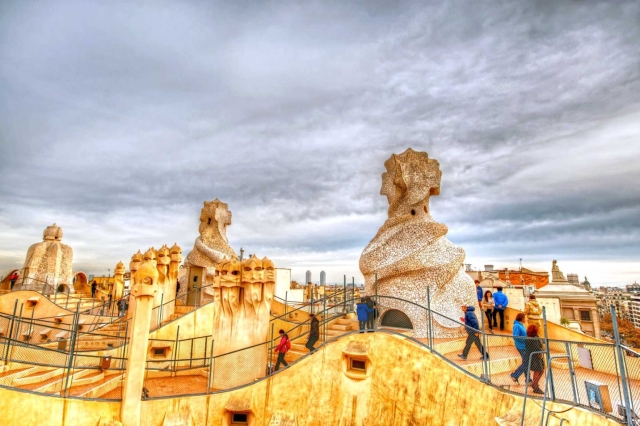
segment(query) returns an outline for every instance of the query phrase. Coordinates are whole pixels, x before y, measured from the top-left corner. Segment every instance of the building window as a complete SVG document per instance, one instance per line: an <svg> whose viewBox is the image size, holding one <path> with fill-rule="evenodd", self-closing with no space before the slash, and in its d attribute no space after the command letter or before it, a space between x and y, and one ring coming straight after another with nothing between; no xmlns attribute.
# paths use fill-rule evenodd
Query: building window
<svg viewBox="0 0 640 426"><path fill-rule="evenodd" d="M580 311L580 316L582 321L591 321L591 315L590 311Z"/></svg>
<svg viewBox="0 0 640 426"><path fill-rule="evenodd" d="M248 414L246 413L232 413L231 425L247 425L248 423Z"/></svg>
<svg viewBox="0 0 640 426"><path fill-rule="evenodd" d="M353 359L354 358L350 359L351 363L351 369L354 370L366 371L366 361L363 360Z"/></svg>

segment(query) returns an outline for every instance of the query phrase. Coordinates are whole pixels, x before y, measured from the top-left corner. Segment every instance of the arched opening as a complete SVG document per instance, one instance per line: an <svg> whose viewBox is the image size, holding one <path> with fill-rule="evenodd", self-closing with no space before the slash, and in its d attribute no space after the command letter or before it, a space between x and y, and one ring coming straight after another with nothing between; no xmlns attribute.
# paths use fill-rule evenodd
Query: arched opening
<svg viewBox="0 0 640 426"><path fill-rule="evenodd" d="M89 295L91 291L88 285L88 278L84 272L78 272L74 277L73 288L74 286L74 292L77 293L84 293L88 291Z"/></svg>
<svg viewBox="0 0 640 426"><path fill-rule="evenodd" d="M69 294L70 292L70 288L65 284L59 284L57 288L57 292L62 293Z"/></svg>
<svg viewBox="0 0 640 426"><path fill-rule="evenodd" d="M381 319L381 326L385 326L389 327L407 329L413 329L412 323L408 316L404 313L395 309L391 309L386 311L383 315Z"/></svg>

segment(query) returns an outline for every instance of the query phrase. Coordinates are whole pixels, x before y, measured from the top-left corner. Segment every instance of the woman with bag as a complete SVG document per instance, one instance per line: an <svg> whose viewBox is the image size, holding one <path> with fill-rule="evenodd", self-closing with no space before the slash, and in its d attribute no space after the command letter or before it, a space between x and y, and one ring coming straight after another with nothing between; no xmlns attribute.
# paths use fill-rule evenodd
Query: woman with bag
<svg viewBox="0 0 640 426"><path fill-rule="evenodd" d="M487 290L484 294L484 297L481 303L482 310L483 310L487 319L490 331L493 332L493 328L492 324L493 320L493 311L495 304L492 295L491 291Z"/></svg>
<svg viewBox="0 0 640 426"><path fill-rule="evenodd" d="M539 330L538 326L532 323L527 329L527 338L525 343L526 349L525 353L527 362L530 360L530 369L533 373L532 383L533 392L537 394L543 394L544 392L540 389L539 384L540 379L544 370L544 359L542 353L533 353L535 352L539 352L543 350L543 346L538 334Z"/></svg>

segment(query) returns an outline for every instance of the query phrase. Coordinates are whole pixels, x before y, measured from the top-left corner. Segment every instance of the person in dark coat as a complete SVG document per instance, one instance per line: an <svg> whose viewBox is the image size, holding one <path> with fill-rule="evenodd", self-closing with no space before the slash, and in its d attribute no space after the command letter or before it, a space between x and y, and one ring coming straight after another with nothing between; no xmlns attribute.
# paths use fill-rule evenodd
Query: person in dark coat
<svg viewBox="0 0 640 426"><path fill-rule="evenodd" d="M360 303L357 304L356 308L357 316L359 324L360 333L364 333L367 325L368 319L368 315L374 311L366 305L364 298L361 298Z"/></svg>
<svg viewBox="0 0 640 426"><path fill-rule="evenodd" d="M527 327L527 338L525 343L526 351L525 352L527 363L531 357L530 369L533 373L532 384L533 392L537 394L543 394L544 392L540 389L539 384L544 368L544 362L543 353L538 353L534 354L534 352L538 352L543 350L543 346L541 341L539 338L539 326L532 324Z"/></svg>
<svg viewBox="0 0 640 426"><path fill-rule="evenodd" d="M315 350L314 345L319 338L319 321L314 314L310 314L310 329L308 341L305 345L309 351L314 352Z"/></svg>
<svg viewBox="0 0 640 426"><path fill-rule="evenodd" d="M479 325L478 320L475 314L475 306L463 306L461 307L466 316L460 318L461 321L464 321L468 335L466 341L462 354L458 354L459 357L466 360L472 345L475 344L483 357L480 359L489 359L489 355L485 350L479 339Z"/></svg>
<svg viewBox="0 0 640 426"><path fill-rule="evenodd" d="M94 280L91 285L91 295L94 299L95 297L95 296L97 288L97 282Z"/></svg>
<svg viewBox="0 0 640 426"><path fill-rule="evenodd" d="M365 299L365 304L366 302L367 307L371 309L371 312L368 312L367 317L367 330L372 331L374 330L375 314L375 302L368 295Z"/></svg>

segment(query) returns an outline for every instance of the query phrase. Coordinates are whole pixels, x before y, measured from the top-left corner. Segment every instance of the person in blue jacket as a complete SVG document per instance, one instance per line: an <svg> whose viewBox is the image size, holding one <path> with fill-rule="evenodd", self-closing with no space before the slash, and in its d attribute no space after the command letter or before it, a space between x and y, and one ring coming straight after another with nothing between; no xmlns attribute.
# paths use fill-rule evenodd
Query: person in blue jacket
<svg viewBox="0 0 640 426"><path fill-rule="evenodd" d="M483 292L483 290L481 286L480 287L480 282L479 280L475 280L476 289L477 295L478 304L480 308L482 308Z"/></svg>
<svg viewBox="0 0 640 426"><path fill-rule="evenodd" d="M463 352L462 354L458 354L459 357L466 360L472 345L475 344L482 356L482 359L489 359L489 355L485 350L479 339L479 325L478 320L475 314L475 307L471 306L461 306L465 316L459 319L464 322L468 334Z"/></svg>
<svg viewBox="0 0 640 426"><path fill-rule="evenodd" d="M493 294L494 302L495 305L493 313L494 317L494 327L496 322L496 316L500 316L500 322L499 327L501 331L504 331L504 312L508 304L508 298L502 291L502 287L497 287L497 292Z"/></svg>
<svg viewBox="0 0 640 426"><path fill-rule="evenodd" d="M364 298L361 298L361 302L357 304L356 309L359 325L360 333L363 333L366 328L368 319L368 314L373 312L373 309L369 308L366 303Z"/></svg>
<svg viewBox="0 0 640 426"><path fill-rule="evenodd" d="M513 334L515 346L521 357L522 363L510 376L515 383L519 383L518 380L521 375L525 374L528 361L526 358L526 340L527 332L524 324L525 314L520 312L516 317L513 326Z"/></svg>

